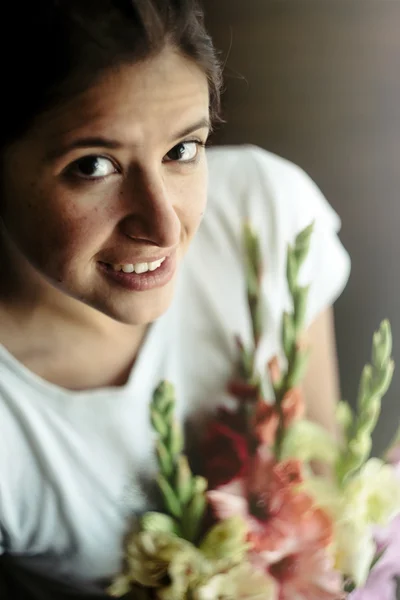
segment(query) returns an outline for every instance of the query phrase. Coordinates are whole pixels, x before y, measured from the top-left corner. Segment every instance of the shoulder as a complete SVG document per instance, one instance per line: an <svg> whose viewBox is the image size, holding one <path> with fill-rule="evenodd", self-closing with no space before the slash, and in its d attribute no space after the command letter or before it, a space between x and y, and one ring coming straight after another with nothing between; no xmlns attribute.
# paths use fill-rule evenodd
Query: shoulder
<svg viewBox="0 0 400 600"><path fill-rule="evenodd" d="M29 461L29 468L33 468L33 447L31 437L31 422L35 416L32 400L32 391L18 374L12 363L12 358L8 356L0 344L0 487L6 481L13 482L18 486L18 479Z"/></svg>
<svg viewBox="0 0 400 600"><path fill-rule="evenodd" d="M211 215L217 211L235 212L246 218L257 219L268 216L270 226L284 225L291 235L304 227L313 219L317 219L319 224L332 226L337 231L340 227L340 220L310 176L300 167L286 159L253 145L211 148L208 152L209 178L209 211Z"/></svg>
<svg viewBox="0 0 400 600"><path fill-rule="evenodd" d="M248 145L213 148L208 153L209 175L209 204L204 223L204 232L207 237L207 243L218 247L220 257L232 249L236 250L236 258L242 251L242 225L244 220L249 221L259 236L266 269L265 285L269 303L274 306L270 310L280 311L288 303L286 285L286 260L287 246L292 243L299 232L313 222L314 230L309 257L303 269L303 283L313 282L309 305L309 323L324 308L334 302L345 286L350 272L350 260L338 237L341 225L339 216L330 205L314 181L302 168L287 160L255 146Z"/></svg>

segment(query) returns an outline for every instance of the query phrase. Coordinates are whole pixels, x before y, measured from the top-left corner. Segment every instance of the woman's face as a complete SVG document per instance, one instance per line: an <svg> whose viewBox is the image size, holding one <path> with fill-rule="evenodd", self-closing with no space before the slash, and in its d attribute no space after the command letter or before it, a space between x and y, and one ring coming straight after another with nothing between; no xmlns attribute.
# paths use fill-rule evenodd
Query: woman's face
<svg viewBox="0 0 400 600"><path fill-rule="evenodd" d="M100 81L88 91L42 117L28 133L7 151L4 162L3 193L0 203L6 241L46 285L101 311L116 320L131 324L144 324L152 321L166 310L171 301L177 267L199 225L206 204L207 172L204 147L209 131L209 98L207 78L197 66L172 50L166 50L157 57L141 64L127 65L106 73Z"/></svg>

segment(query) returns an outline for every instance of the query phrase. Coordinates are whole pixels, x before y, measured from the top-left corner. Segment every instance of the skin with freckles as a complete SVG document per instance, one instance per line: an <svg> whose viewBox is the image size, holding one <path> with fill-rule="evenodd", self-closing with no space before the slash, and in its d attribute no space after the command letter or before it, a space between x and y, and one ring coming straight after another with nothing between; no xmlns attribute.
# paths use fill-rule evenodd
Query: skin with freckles
<svg viewBox="0 0 400 600"><path fill-rule="evenodd" d="M148 325L163 314L171 303L179 264L200 223L206 205L207 171L204 147L209 133L209 94L207 78L198 66L168 47L154 58L138 64L127 64L106 72L93 87L39 117L28 133L7 149L3 160L0 241L0 312L7 317L0 320L0 340L13 354L40 375L69 387L87 387L123 380L122 372L128 370ZM106 344L122 357L106 381L78 381L68 384L70 378L50 373L45 358L58 353L85 364L86 372L90 371L84 356L100 343ZM158 259L168 255L169 278L157 283L147 274L148 290L135 291L118 284L104 269L106 263L140 263ZM26 358L43 355L43 360ZM82 346L81 357L76 354Z"/></svg>
<svg viewBox="0 0 400 600"><path fill-rule="evenodd" d="M23 262L27 261L36 273L44 290L57 302L60 292L81 301L118 321L134 325L148 323L161 315L169 305L173 291L173 279L168 285L141 293L132 293L111 284L98 268L100 261L138 262L170 255L179 263L198 227L206 200L206 161L203 147L208 135L208 89L206 77L199 68L171 50L141 64L124 66L105 74L95 87L58 109L44 115L27 135L8 149L5 160L1 215L4 225L2 234L8 247L9 259L19 265L17 271L23 284Z"/></svg>

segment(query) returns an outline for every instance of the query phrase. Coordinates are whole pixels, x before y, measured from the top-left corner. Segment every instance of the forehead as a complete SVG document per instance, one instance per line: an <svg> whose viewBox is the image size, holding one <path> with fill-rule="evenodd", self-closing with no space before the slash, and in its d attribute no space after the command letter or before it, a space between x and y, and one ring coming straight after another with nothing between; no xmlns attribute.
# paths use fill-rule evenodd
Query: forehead
<svg viewBox="0 0 400 600"><path fill-rule="evenodd" d="M46 113L37 122L35 132L50 143L62 140L66 142L77 135L90 135L97 129L107 135L140 143L150 135L156 137L167 137L176 130L180 123L184 125L208 116L209 96L208 82L205 73L193 62L172 50L165 50L154 58L135 64L127 64L108 70L87 90Z"/></svg>

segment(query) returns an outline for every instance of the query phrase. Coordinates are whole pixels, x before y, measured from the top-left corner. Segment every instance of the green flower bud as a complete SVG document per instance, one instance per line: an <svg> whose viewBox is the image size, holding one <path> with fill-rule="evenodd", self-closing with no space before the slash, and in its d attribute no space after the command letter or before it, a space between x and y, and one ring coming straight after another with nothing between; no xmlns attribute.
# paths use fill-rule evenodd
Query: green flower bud
<svg viewBox="0 0 400 600"><path fill-rule="evenodd" d="M350 405L347 402L341 401L337 404L336 411L336 418L337 422L348 438L351 428L353 424L353 412Z"/></svg>
<svg viewBox="0 0 400 600"><path fill-rule="evenodd" d="M379 374L376 381L374 383L374 393L382 397L385 395L391 383L393 377L394 369L394 362L391 360L383 370Z"/></svg>
<svg viewBox="0 0 400 600"><path fill-rule="evenodd" d="M183 450L184 442L184 438L181 426L175 421L173 421L170 426L169 433L170 437L169 442L169 450L170 454L174 457L180 454Z"/></svg>
<svg viewBox="0 0 400 600"><path fill-rule="evenodd" d="M156 451L157 457L161 472L167 477L170 477L173 471L174 466L172 460L171 456L163 442L160 439L156 444Z"/></svg>
<svg viewBox="0 0 400 600"><path fill-rule="evenodd" d="M163 533L178 534L178 529L175 521L169 516L162 513L154 512L148 512L142 517L141 522L142 530L151 532L156 533Z"/></svg>
<svg viewBox="0 0 400 600"><path fill-rule="evenodd" d="M163 417L153 406L150 410L150 414L151 422L153 428L163 440L167 436L168 432L168 426Z"/></svg>
<svg viewBox="0 0 400 600"><path fill-rule="evenodd" d="M184 505L191 499L193 491L193 477L189 465L188 461L186 456L180 456L178 462L176 473L176 488L178 497L182 505Z"/></svg>

